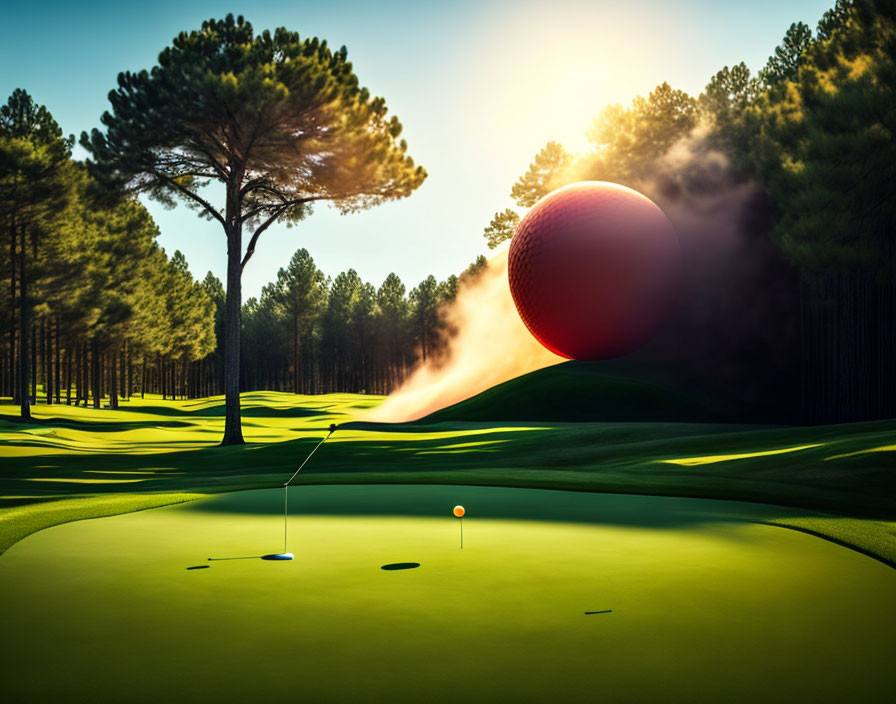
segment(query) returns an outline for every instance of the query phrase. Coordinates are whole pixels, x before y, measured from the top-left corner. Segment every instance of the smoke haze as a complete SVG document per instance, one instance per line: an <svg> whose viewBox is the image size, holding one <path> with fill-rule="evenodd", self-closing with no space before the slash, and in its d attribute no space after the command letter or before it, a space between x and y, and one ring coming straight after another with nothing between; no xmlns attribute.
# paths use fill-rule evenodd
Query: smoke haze
<svg viewBox="0 0 896 704"><path fill-rule="evenodd" d="M473 280L459 284L457 296L444 312L446 323L457 332L449 339L446 350L439 360L419 366L394 393L367 417L372 421L399 422L417 419L437 410L465 399L509 379L565 360L546 349L530 334L518 315L510 293L507 274L507 247L488 261L487 267Z"/></svg>
<svg viewBox="0 0 896 704"><path fill-rule="evenodd" d="M666 324L651 342L632 356L633 360L664 366L675 373L701 379L727 396L753 407L766 407L763 418L786 418L793 409L786 408L799 380L796 303L799 298L797 273L769 237L772 221L771 209L757 183L738 177L726 156L713 148L700 126L672 147L653 167L650 177L630 184L658 203L678 231L682 249L683 270L678 304Z"/></svg>
<svg viewBox="0 0 896 704"><path fill-rule="evenodd" d="M676 228L682 247L682 278L677 305L660 331L646 346L627 357L634 363L663 368L675 375L702 381L729 397L754 406L767 405L767 417L788 413L779 400L793 396L787 388L799 379L793 354L796 326L794 301L798 300L798 278L769 237L771 212L757 184L737 177L726 156L713 148L699 126L649 166L649 175L622 181L657 202ZM565 360L543 348L525 328L513 303L507 279L507 249L493 257L482 277L460 288L456 300L447 311L448 322L457 333L447 342L447 356L422 366L372 414L374 420L397 422L416 419L509 379ZM578 180L599 179L601 174L588 173L586 154L550 185L558 187Z"/></svg>

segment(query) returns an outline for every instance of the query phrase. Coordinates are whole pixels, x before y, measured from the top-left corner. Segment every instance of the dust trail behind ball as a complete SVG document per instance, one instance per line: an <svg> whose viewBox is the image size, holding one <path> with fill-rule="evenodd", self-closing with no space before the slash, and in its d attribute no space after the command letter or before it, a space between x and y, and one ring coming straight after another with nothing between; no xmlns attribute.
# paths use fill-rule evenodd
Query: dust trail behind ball
<svg viewBox="0 0 896 704"><path fill-rule="evenodd" d="M470 397L495 385L520 375L566 360L544 348L528 331L518 315L510 293L507 275L507 248L489 260L487 267L474 282L461 284L455 300L445 312L447 322L458 332L448 342L446 354L437 362L419 366L399 388L364 419L373 421L400 422L417 419L437 410Z"/></svg>

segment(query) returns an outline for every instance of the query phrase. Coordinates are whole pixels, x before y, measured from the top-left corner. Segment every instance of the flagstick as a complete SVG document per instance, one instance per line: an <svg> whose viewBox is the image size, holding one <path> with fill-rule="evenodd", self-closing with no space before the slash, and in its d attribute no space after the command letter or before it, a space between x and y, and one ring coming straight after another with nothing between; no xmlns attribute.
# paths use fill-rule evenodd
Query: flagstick
<svg viewBox="0 0 896 704"><path fill-rule="evenodd" d="M456 505L453 510L453 515L460 520L460 549L463 550L463 517L465 513L465 508L461 505Z"/></svg>
<svg viewBox="0 0 896 704"><path fill-rule="evenodd" d="M292 476L283 485L285 490L284 497L284 553L286 553L287 547L287 533L288 511L288 488L290 484L296 477L315 453L337 429L336 424L331 424L328 433L312 450Z"/></svg>

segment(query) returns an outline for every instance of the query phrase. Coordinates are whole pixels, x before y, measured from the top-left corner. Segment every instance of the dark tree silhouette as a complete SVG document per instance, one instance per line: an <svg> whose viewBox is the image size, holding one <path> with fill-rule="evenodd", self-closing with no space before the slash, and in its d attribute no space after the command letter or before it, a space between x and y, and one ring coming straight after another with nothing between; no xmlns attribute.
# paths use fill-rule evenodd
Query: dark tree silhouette
<svg viewBox="0 0 896 704"><path fill-rule="evenodd" d="M805 23L799 22L791 25L782 41L768 61L760 76L767 85L772 86L795 78L803 56L813 41L811 29Z"/></svg>

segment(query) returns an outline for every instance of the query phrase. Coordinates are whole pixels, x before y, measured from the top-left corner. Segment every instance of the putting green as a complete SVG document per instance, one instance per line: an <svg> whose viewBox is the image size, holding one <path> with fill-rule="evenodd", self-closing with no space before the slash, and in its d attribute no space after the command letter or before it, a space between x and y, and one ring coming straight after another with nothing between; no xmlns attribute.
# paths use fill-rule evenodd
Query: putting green
<svg viewBox="0 0 896 704"><path fill-rule="evenodd" d="M758 523L782 509L734 502L461 486L302 486L291 489L290 548L297 560L277 563L251 559L207 563L206 558L251 556L282 550L282 491L272 490L223 495L189 504L57 526L26 537L0 557L0 602L3 614L2 693L7 701L204 701L213 702L378 701L843 702L889 702L896 687L896 571L874 560L810 535ZM464 550L459 550L459 522L449 514L458 503L465 505ZM420 567L386 571L382 565L420 562Z"/></svg>

